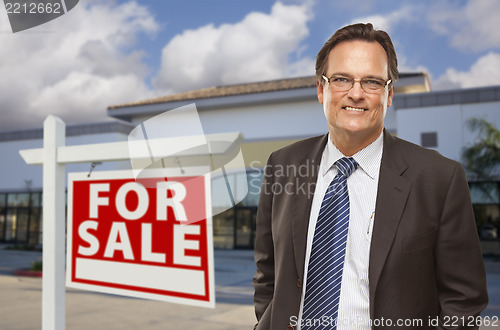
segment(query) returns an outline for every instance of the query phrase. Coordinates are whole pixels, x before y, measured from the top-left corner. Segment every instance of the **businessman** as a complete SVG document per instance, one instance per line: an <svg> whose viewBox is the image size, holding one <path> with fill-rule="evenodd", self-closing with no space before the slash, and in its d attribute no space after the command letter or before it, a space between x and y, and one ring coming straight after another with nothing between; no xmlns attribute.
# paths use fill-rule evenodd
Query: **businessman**
<svg viewBox="0 0 500 330"><path fill-rule="evenodd" d="M395 83L398 77L397 58L391 39L385 31L374 30L372 24L355 24L340 29L327 41L316 57L317 98L323 106L329 134L300 141L272 153L266 166L257 215L255 257L257 269L253 281L255 292L254 299L257 322L255 329L432 329L478 329L478 317L487 304L485 272L465 174L460 164L431 151L392 136L384 128L385 114L393 99Z"/></svg>

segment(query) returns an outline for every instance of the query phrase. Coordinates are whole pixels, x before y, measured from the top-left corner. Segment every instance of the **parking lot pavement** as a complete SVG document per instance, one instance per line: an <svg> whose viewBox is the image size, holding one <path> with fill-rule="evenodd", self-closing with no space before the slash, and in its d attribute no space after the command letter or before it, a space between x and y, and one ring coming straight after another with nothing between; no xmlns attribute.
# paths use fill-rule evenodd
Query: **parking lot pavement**
<svg viewBox="0 0 500 330"><path fill-rule="evenodd" d="M253 251L215 251L216 309L211 309L187 306L149 300L138 299L66 288L66 329L120 330L127 329L196 329L200 328L217 330L242 329L252 329L255 322L253 310L253 292L251 281L255 267L253 263ZM0 330L41 329L41 298L42 282L41 278L12 276L14 269L29 268L32 261L38 260L41 256L40 252L5 250L0 245L0 317Z"/></svg>
<svg viewBox="0 0 500 330"><path fill-rule="evenodd" d="M215 250L216 309L210 309L97 293L74 289L66 289L66 325L67 330L93 329L97 330L132 329L156 330L175 329L207 329L211 330L252 329L255 319L252 306L253 292L251 281L255 269L252 251L230 250ZM13 269L29 267L31 262L40 258L41 252L7 251L0 246L0 315L0 329L5 330L17 330L40 329L41 321L41 278L11 276ZM490 304L482 316L500 316L500 261L487 258L485 262L488 274L488 284ZM500 329L500 325L494 327L483 327L480 329Z"/></svg>
<svg viewBox="0 0 500 330"><path fill-rule="evenodd" d="M73 289L66 289L66 328L78 330L97 329L95 330L134 329L200 329L227 330L236 328L243 329L251 329L254 322L252 304L245 304L218 302L216 309L210 309L179 305L149 300L136 299L112 295L95 293ZM2 293L0 297L0 328L5 330L40 329L41 321L41 278L20 277L0 275L0 289Z"/></svg>

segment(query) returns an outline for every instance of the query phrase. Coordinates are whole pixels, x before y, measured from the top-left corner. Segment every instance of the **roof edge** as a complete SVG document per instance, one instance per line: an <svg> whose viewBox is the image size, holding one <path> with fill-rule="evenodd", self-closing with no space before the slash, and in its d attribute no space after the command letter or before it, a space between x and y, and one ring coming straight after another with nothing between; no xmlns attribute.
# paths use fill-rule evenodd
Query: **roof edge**
<svg viewBox="0 0 500 330"><path fill-rule="evenodd" d="M128 135L135 126L129 123L119 120L110 121L93 123L78 124L66 125L66 137L85 135L112 133L118 133ZM43 139L43 128L34 128L32 129L16 130L0 132L0 142L26 140L34 140Z"/></svg>

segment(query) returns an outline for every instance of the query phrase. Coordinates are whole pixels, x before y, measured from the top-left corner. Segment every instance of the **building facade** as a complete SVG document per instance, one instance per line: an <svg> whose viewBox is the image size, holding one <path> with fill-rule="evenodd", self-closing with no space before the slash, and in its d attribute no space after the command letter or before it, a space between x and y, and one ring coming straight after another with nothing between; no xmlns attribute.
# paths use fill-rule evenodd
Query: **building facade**
<svg viewBox="0 0 500 330"><path fill-rule="evenodd" d="M396 117L397 134L402 138L425 147L434 149L449 158L462 162L462 154L465 149L475 144L478 138L479 132L472 130L469 123L471 119L483 119L500 129L500 86L486 87L447 91L401 95L394 99L393 107ZM500 225L500 172L487 180L477 178L471 173L467 173L472 201L481 239L497 239Z"/></svg>

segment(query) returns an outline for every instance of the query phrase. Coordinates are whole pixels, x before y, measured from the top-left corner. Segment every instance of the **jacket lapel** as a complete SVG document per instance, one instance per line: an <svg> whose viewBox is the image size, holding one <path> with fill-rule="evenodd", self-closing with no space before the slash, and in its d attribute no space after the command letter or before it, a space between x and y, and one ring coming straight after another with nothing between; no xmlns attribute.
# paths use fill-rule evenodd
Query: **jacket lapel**
<svg viewBox="0 0 500 330"><path fill-rule="evenodd" d="M299 169L304 169L303 172L298 172L296 179L297 189L292 196L292 236L297 273L301 282L303 281L304 268L308 229L310 213L314 193L320 164L323 151L327 141L328 135L325 135L316 140L318 141L308 149L303 151L304 156L299 163Z"/></svg>
<svg viewBox="0 0 500 330"><path fill-rule="evenodd" d="M391 134L384 130L384 146L381 164L373 230L370 253L369 275L370 291L370 313L373 318L374 298L378 282L385 262L393 242L404 209L411 189L411 182L401 175L407 170L408 166L399 149L397 141Z"/></svg>

